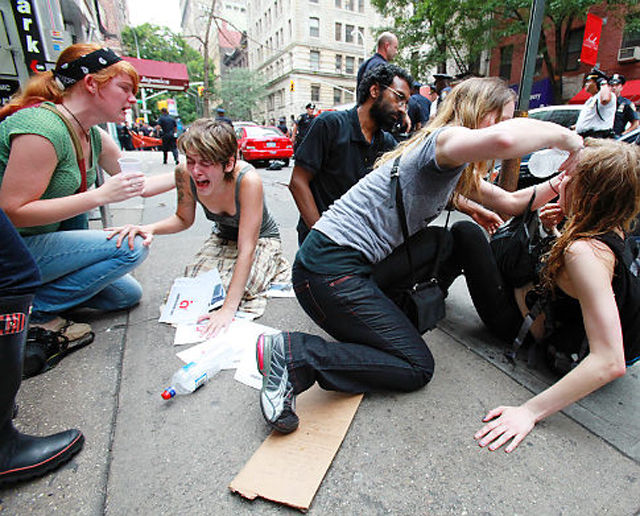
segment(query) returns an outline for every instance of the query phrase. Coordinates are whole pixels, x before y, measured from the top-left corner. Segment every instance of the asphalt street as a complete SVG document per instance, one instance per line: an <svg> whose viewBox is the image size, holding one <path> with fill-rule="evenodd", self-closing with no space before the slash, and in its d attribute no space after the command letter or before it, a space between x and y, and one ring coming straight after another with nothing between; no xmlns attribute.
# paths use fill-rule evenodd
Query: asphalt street
<svg viewBox="0 0 640 516"><path fill-rule="evenodd" d="M437 370L430 384L416 393L367 394L308 512L317 515L404 514L521 514L550 515L597 514L632 515L640 512L640 365L630 369L626 376L570 408L541 422L512 455L480 449L472 438L487 411L500 404L519 404L547 385L551 378L520 363L514 369L502 360L501 348L482 326L470 302L463 279L456 280L447 299L447 318L423 337L435 356ZM87 440L83 451L63 467L46 477L0 489L0 511L5 514L68 515L294 514L299 512L264 500L248 501L228 491L228 485L270 432L260 414L257 391L235 381L231 371L224 371L196 393L166 402L159 395L181 362L175 355L172 327L158 323L159 306L172 283L208 235L210 224L200 212L193 227L182 234L156 237L148 259L134 272L146 291L141 304L128 313L100 314L77 312L76 319L91 322L97 335L94 344L68 357L46 374L24 381L18 397L20 407L16 425L25 433L46 434L72 427L81 428ZM271 171L261 168L267 201L280 226L285 252L290 260L295 255L297 211L286 186L291 170ZM155 221L174 212L175 192L148 199L134 199L110 207L115 223ZM293 299L272 299L259 323L283 329L322 333ZM160 152L141 152L149 175L173 169L161 163Z"/></svg>

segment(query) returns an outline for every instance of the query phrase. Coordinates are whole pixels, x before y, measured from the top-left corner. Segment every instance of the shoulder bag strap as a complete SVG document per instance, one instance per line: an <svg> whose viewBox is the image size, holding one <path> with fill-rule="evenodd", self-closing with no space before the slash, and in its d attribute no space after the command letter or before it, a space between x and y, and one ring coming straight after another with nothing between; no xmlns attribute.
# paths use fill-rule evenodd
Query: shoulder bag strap
<svg viewBox="0 0 640 516"><path fill-rule="evenodd" d="M399 178L399 173L398 169L400 160L398 156L395 160L390 173L391 181L391 197L395 197L397 210L403 235L412 284L415 288L417 284L409 242L408 226L407 224L406 215ZM437 251L431 276L434 278L437 274L441 260L443 251L443 235L439 233Z"/></svg>
<svg viewBox="0 0 640 516"><path fill-rule="evenodd" d="M48 110L57 115L64 123L71 137L75 151L78 165L81 173L81 184L78 192L83 192L87 190L87 173L83 150L76 132L67 118L62 115L53 105L47 104L41 104L40 107Z"/></svg>

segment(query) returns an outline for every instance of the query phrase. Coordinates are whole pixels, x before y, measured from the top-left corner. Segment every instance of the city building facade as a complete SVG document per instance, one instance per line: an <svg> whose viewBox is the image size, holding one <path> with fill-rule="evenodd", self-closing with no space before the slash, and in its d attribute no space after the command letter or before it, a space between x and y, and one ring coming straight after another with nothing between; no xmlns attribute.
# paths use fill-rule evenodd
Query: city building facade
<svg viewBox="0 0 640 516"><path fill-rule="evenodd" d="M385 22L368 0L248 0L248 24L247 33L250 68L259 73L264 84L264 92L254 116L255 121L266 122L283 117L297 116L303 111L306 104L312 101L320 110L355 102L356 75L359 65L375 51L375 30Z"/></svg>

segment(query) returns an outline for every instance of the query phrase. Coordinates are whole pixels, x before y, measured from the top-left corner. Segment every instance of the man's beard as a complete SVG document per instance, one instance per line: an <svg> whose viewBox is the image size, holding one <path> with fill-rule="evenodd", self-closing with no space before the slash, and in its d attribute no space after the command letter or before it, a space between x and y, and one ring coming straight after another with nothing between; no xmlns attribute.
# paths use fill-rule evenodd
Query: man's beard
<svg viewBox="0 0 640 516"><path fill-rule="evenodd" d="M387 131L391 131L396 123L399 121L399 113L391 108L388 102L383 101L383 97L380 95L373 103L370 109L370 114L380 129Z"/></svg>

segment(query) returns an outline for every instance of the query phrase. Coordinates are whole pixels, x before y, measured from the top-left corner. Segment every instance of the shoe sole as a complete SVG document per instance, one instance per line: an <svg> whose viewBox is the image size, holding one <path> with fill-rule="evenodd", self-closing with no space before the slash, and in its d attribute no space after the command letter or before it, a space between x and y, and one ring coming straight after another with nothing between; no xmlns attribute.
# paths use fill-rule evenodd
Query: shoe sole
<svg viewBox="0 0 640 516"><path fill-rule="evenodd" d="M266 388L267 379L270 372L271 354L272 354L271 337L263 334L258 337L256 345L256 360L259 373L263 376L261 392ZM282 427L271 421L269 419L264 409L261 394L260 399L260 408L264 419L271 428L282 434L287 434L291 433L297 429L298 425L293 428ZM268 339L269 344L266 343Z"/></svg>
<svg viewBox="0 0 640 516"><path fill-rule="evenodd" d="M40 463L30 466L13 470L3 473L0 477L0 485L4 485L42 476L67 462L82 449L84 442L84 438L83 434L79 434L69 445L52 457Z"/></svg>

